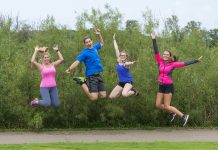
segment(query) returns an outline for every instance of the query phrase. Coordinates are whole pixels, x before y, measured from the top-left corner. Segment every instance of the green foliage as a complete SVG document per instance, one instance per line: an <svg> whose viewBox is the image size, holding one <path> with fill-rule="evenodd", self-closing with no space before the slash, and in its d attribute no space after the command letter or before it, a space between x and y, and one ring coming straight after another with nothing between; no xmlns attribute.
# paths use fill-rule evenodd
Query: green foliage
<svg viewBox="0 0 218 150"><path fill-rule="evenodd" d="M118 10L106 5L104 13L99 10L93 8L91 13L84 12L77 18L76 29L75 31L68 29L64 26L57 25L53 17L49 16L37 27L32 26L21 22L17 19L15 24L10 17L0 16L0 96L0 117L1 119L0 128L30 128L39 129L43 127L48 128L106 127L106 126L117 127L160 126L168 126L166 114L156 109L155 104L156 93L158 86L156 81L158 74L157 65L154 58L150 36L145 36L144 33L149 34L153 29L157 28L159 23L149 10L143 13L144 22L141 26L137 20L127 20L125 29L121 29L123 16ZM189 113L191 117L189 124L191 126L218 126L218 104L217 97L218 85L217 78L218 74L217 67L218 60L217 33L217 29L206 31L201 28L201 23L192 21L182 28L178 24L179 19L174 15L165 20L165 28L161 32L157 40L160 51L167 49L171 50L174 54L179 55L181 61L191 60L203 55L203 62L183 69L174 70L175 93L172 100L172 105L177 107L183 111ZM81 88L73 82L72 76L83 76L85 71L83 63L76 69L73 75L66 75L65 71L84 47L83 37L87 35L93 38L93 41L98 41L94 31L95 28L100 28L105 42L104 46L99 52L105 70L102 74L109 94L113 88L117 85L116 60L112 39L113 34L116 33L118 45L120 50L127 50L129 54L129 60L136 60L139 62L132 67L131 72L134 80L135 86L141 92L139 97L120 98L113 100L106 99L95 102L91 102L83 92ZM60 45L65 61L61 66L57 68L57 79L59 94L61 105L57 111L53 109L48 110L42 107L30 108L30 101L36 97L40 98L39 86L40 78L40 74L30 63L30 59L35 45L48 46L53 61L57 59L57 54L50 49L56 42ZM41 60L40 53L36 59Z"/></svg>

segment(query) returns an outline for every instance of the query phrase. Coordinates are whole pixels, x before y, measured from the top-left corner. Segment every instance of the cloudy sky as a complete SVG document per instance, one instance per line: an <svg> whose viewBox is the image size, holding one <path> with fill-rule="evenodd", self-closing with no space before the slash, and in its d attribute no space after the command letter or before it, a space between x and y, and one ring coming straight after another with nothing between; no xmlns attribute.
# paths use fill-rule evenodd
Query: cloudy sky
<svg viewBox="0 0 218 150"><path fill-rule="evenodd" d="M17 16L28 23L36 22L46 18L47 15L51 15L55 17L57 23L59 24L66 25L70 28L74 28L75 26L76 17L83 11L89 11L93 8L98 8L104 12L104 6L106 3L110 4L112 8L118 8L124 17L124 21L128 19L134 19L142 22L142 13L147 8L151 9L154 14L156 18L160 19L160 21L174 14L178 16L180 26L184 26L187 22L192 20L201 22L203 27L209 29L218 28L218 0L0 0L0 14L5 15L9 15L13 17Z"/></svg>

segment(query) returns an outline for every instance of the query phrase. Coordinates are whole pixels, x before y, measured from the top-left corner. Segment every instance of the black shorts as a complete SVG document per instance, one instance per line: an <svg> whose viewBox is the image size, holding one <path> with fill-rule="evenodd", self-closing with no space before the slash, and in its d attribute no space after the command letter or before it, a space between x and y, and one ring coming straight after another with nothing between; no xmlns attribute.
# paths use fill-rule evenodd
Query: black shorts
<svg viewBox="0 0 218 150"><path fill-rule="evenodd" d="M105 88L103 80L100 74L94 74L96 75L87 76L86 79L86 83L89 89L89 92L92 93L106 91L106 88Z"/></svg>
<svg viewBox="0 0 218 150"><path fill-rule="evenodd" d="M173 84L163 84L159 83L159 93L162 93L167 94L172 93L173 95L174 91L174 87Z"/></svg>
<svg viewBox="0 0 218 150"><path fill-rule="evenodd" d="M131 81L129 82L119 82L118 85L123 88L124 88L124 87L126 83L133 84L133 82Z"/></svg>

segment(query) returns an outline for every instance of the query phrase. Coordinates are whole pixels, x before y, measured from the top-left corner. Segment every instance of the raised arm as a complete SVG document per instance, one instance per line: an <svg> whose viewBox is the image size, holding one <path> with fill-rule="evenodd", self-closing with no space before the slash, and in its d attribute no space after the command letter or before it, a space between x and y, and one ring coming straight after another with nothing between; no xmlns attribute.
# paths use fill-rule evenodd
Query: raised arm
<svg viewBox="0 0 218 150"><path fill-rule="evenodd" d="M80 62L77 60L75 61L71 64L71 65L65 72L69 74L78 66Z"/></svg>
<svg viewBox="0 0 218 150"><path fill-rule="evenodd" d="M53 50L54 48L54 50L58 55L59 59L58 57L58 61L57 59L54 63L53 61L54 66L58 66L60 64L64 61L64 59L62 55L58 46L59 45L54 45Z"/></svg>
<svg viewBox="0 0 218 150"><path fill-rule="evenodd" d="M35 50L32 56L31 61L31 62L34 66L34 67L40 71L41 71L42 67L42 65L36 61L36 56L39 50L39 46L37 46L36 45Z"/></svg>
<svg viewBox="0 0 218 150"><path fill-rule="evenodd" d="M102 47L104 43L104 42L99 29L98 30L97 28L96 33L98 37L98 40Z"/></svg>
<svg viewBox="0 0 218 150"><path fill-rule="evenodd" d="M113 38L113 42L114 46L117 59L118 62L119 60L120 53L116 40L116 36L115 38L116 35L114 33Z"/></svg>
<svg viewBox="0 0 218 150"><path fill-rule="evenodd" d="M156 33L154 32L152 32L151 35L153 46L154 51L156 60L159 65L161 61L161 57L159 53L158 48L156 41Z"/></svg>

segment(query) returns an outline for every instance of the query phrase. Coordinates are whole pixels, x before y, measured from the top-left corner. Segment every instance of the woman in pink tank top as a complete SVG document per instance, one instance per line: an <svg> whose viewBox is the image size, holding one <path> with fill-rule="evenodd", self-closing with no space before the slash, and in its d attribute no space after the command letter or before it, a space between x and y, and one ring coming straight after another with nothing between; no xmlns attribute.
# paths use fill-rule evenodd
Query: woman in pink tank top
<svg viewBox="0 0 218 150"><path fill-rule="evenodd" d="M172 122L177 114L180 118L181 116L181 122L183 126L187 123L189 116L188 114L184 114L175 107L171 106L171 100L174 89L172 75L174 69L184 67L193 64L198 63L202 57L198 58L198 59L185 62L177 62L172 60L172 55L170 51L165 49L162 59L159 53L158 48L156 41L156 34L153 32L151 35L152 39L155 56L158 66L159 74L158 78L159 86L159 90L157 94L156 102L156 106L158 109L167 110L165 111L169 112L169 121Z"/></svg>
<svg viewBox="0 0 218 150"><path fill-rule="evenodd" d="M35 50L31 60L31 62L35 67L35 68L41 72L41 76L40 91L42 98L42 99L35 98L31 103L32 106L40 105L45 107L48 108L52 105L54 108L58 108L59 104L59 99L58 94L56 81L55 77L56 71L55 67L62 63L64 59L63 58L62 54L61 54L57 45L56 44L53 48L56 52L58 55L59 59L54 62L51 63L50 61L51 57L49 53L48 52L47 53L45 48L40 48L37 46L36 45ZM42 52L43 54L43 62L42 64L37 62L36 59L35 59L38 52Z"/></svg>

